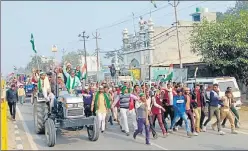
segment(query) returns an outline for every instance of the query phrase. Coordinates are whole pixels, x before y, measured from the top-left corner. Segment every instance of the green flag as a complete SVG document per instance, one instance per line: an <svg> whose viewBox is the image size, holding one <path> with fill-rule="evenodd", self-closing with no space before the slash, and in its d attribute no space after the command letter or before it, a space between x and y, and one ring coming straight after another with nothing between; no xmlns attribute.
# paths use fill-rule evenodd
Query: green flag
<svg viewBox="0 0 248 151"><path fill-rule="evenodd" d="M134 75L132 71L131 72L131 77L133 84L136 84L136 80Z"/></svg>
<svg viewBox="0 0 248 151"><path fill-rule="evenodd" d="M31 38L30 43L31 41L33 51L36 53L37 53L36 48L35 50L34 38L32 32L31 34Z"/></svg>

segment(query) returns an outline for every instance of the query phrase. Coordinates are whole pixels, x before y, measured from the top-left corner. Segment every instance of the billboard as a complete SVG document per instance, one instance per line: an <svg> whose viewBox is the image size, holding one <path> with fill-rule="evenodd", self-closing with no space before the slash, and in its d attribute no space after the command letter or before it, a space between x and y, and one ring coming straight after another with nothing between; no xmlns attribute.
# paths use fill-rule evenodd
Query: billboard
<svg viewBox="0 0 248 151"><path fill-rule="evenodd" d="M188 69L186 68L181 68L183 69L177 68L173 68L173 77L172 81L175 82L182 82L187 81L187 75ZM150 74L151 80L155 80L159 77L164 76L162 75L167 75L169 71L169 67L151 67L150 70Z"/></svg>
<svg viewBox="0 0 248 151"><path fill-rule="evenodd" d="M137 69L130 69L130 70L133 74L133 75L136 80L140 80L141 78L141 69L139 68L135 68Z"/></svg>

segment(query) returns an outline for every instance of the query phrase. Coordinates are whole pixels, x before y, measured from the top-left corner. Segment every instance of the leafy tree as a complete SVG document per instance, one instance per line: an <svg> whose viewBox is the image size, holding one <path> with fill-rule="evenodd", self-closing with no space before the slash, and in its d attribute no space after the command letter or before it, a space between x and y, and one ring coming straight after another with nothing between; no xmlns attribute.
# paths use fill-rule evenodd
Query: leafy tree
<svg viewBox="0 0 248 151"><path fill-rule="evenodd" d="M104 58L109 59L111 59L111 63L114 63L115 61L115 52L111 51L113 52L107 52L104 57ZM123 61L123 59L124 59L121 51L117 51L117 56L118 60Z"/></svg>
<svg viewBox="0 0 248 151"><path fill-rule="evenodd" d="M228 8L226 12L222 13L221 12L217 12L216 17L217 15L217 21L220 21L224 19L225 15L232 15L239 16L240 11L244 10L247 11L248 11L248 1L236 1L236 3L234 7Z"/></svg>
<svg viewBox="0 0 248 151"><path fill-rule="evenodd" d="M62 64L63 62L63 65L65 61L68 62L70 62L71 63L73 67L75 67L81 63L81 57L79 53L74 51L72 52L70 52L66 54L63 58Z"/></svg>
<svg viewBox="0 0 248 151"><path fill-rule="evenodd" d="M62 62L63 65L65 61L70 62L74 68L75 67L78 65L81 65L81 56L84 56L85 54L84 50L77 49L79 50L67 53L64 57L63 55ZM87 51L86 56L90 56L88 52Z"/></svg>
<svg viewBox="0 0 248 151"><path fill-rule="evenodd" d="M236 79L248 85L248 11L241 11L239 16L235 15L227 15L223 20L216 23L212 22L204 21L200 24L196 24L192 33L190 40L193 52L201 56L203 61L212 66L215 70L219 70L223 75L227 75L236 77Z"/></svg>
<svg viewBox="0 0 248 151"><path fill-rule="evenodd" d="M41 70L45 72L49 71L52 66L54 66L54 61L51 59L46 62L44 62L42 61L42 57L40 56L33 56L31 59L31 60L27 65L25 69L25 72L30 73L31 73L33 69L36 69L37 70L39 66L39 70Z"/></svg>

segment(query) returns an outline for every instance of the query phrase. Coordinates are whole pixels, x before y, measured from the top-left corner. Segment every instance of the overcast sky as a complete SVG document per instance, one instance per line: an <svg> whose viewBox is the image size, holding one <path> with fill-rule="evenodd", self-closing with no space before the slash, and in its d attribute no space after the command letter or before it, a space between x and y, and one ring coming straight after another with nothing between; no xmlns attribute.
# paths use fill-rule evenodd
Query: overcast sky
<svg viewBox="0 0 248 151"><path fill-rule="evenodd" d="M37 50L39 55L52 56L51 47L55 44L58 48L57 59L60 59L62 55L61 49L64 49L68 52L83 48L83 42L79 41L78 34L85 30L90 37L86 44L87 49L91 54L95 49L95 41L92 36L92 32L99 28L100 37L102 38L99 42L99 47L104 51L119 49L122 44L122 29L127 28L131 34L133 31L132 12L137 16L141 15L155 9L149 1L139 1L135 2L127 1L117 1L113 2L109 1L104 2L104 1L85 2L81 1L61 1L55 2L51 1L11 2L3 1L1 7L1 69L4 74L7 74L13 71L13 67L14 65L18 67L24 66L30 61L30 56L34 54L31 47L30 40L30 34L33 32ZM190 14L195 12L196 7L205 7L211 12L223 12L229 7L234 6L235 2L233 1L181 1L178 7L178 16L179 20L191 20ZM170 26L174 21L174 17L173 8L168 3L168 1L157 1L156 3L158 8L163 7L163 9L152 13L152 18L156 26ZM109 64L111 61L104 59L101 55L104 64ZM138 19L135 20L136 29L138 29ZM142 17L147 21L150 15ZM116 23L120 23L116 26L108 27ZM127 19L128 21L120 24Z"/></svg>

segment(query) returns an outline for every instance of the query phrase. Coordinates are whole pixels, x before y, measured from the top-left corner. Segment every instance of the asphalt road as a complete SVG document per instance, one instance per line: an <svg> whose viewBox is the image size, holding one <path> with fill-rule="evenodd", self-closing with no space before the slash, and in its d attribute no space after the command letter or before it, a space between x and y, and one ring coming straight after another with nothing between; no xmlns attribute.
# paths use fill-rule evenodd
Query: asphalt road
<svg viewBox="0 0 248 151"><path fill-rule="evenodd" d="M18 111L20 115L25 132L27 136L27 141L30 145L31 149L48 150L85 150L149 150L248 150L247 140L248 136L248 132L243 131L239 131L239 134L235 135L230 133L230 129L223 129L227 134L223 136L218 135L217 131L214 131L209 128L207 132L203 132L198 135L191 138L186 138L186 133L184 129L180 129L167 137L163 138L159 126L156 126L157 132L159 132L160 137L155 140L152 137L151 141L151 145L146 145L144 136L140 135L134 140L131 135L127 136L120 131L119 127L116 123L112 126L108 124L107 130L103 134L101 133L98 141L94 142L90 142L88 139L86 130L76 131L70 131L62 130L61 133L57 133L57 141L55 146L51 148L46 146L45 137L44 135L38 135L34 132L34 128L32 112L32 106L30 103L26 103L23 105L18 104Z"/></svg>

